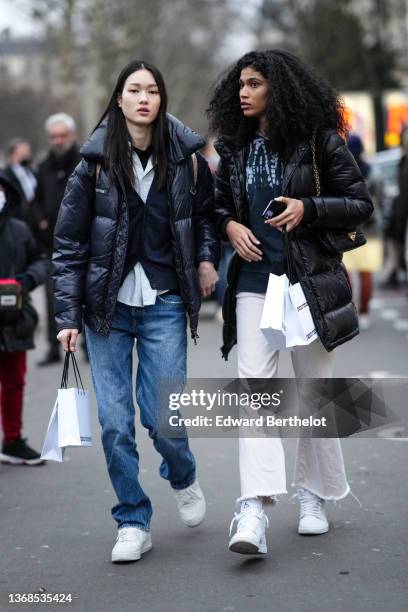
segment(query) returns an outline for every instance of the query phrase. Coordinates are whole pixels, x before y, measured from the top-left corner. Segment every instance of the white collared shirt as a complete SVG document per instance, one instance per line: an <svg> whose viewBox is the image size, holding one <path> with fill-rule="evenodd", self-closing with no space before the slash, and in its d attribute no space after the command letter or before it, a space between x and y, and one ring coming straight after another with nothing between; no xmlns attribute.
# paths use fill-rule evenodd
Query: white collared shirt
<svg viewBox="0 0 408 612"><path fill-rule="evenodd" d="M141 307L155 304L157 295L164 293L169 289L157 290L152 288L141 263L137 262L133 269L129 273L124 280L118 294L118 301L127 305ZM155 168L151 155L145 169L142 164L136 152L133 152L133 165L136 182L136 190L145 205L155 174Z"/></svg>

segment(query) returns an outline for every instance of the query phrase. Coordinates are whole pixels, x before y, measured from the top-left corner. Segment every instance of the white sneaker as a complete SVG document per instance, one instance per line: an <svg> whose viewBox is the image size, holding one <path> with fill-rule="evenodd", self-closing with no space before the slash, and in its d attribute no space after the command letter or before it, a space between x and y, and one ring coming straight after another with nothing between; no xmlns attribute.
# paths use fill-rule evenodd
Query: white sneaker
<svg viewBox="0 0 408 612"><path fill-rule="evenodd" d="M237 525L236 533L230 538L229 545L229 550L242 554L267 554L267 549L265 531L267 526L269 526L269 522L267 517L263 510L259 511L249 508L235 514L230 526L230 537L231 535L233 526L236 521Z"/></svg>
<svg viewBox="0 0 408 612"><path fill-rule="evenodd" d="M112 551L112 562L123 562L136 561L140 559L143 553L144 553L152 549L152 544L150 532L134 527L125 527L118 530L117 540Z"/></svg>
<svg viewBox="0 0 408 612"><path fill-rule="evenodd" d="M206 512L206 503L204 495L197 480L195 480L192 485L186 488L174 491L177 503L177 507L182 521L186 525L190 527L195 527L202 523Z"/></svg>
<svg viewBox="0 0 408 612"><path fill-rule="evenodd" d="M329 529L329 525L327 519L324 509L324 500L308 490L303 488L298 488L298 496L300 503L300 516L298 529L298 533L302 535L317 535L326 533Z"/></svg>

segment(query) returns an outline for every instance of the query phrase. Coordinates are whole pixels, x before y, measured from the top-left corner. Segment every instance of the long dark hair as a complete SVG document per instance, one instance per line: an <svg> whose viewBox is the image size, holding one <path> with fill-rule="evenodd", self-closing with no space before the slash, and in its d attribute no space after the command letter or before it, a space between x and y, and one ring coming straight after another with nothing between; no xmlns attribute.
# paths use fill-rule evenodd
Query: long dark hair
<svg viewBox="0 0 408 612"><path fill-rule="evenodd" d="M287 158L296 145L310 138L315 130L332 128L343 135L347 134L347 127L344 110L344 103L328 82L291 53L277 49L260 52L251 52L246 54L222 76L216 87L207 112L212 133L229 138L236 147L241 148L248 143L258 128L258 118L245 118L240 107L239 90L239 82L241 71L247 67L252 67L266 78L269 82L267 115L268 125L268 137L274 149Z"/></svg>
<svg viewBox="0 0 408 612"><path fill-rule="evenodd" d="M125 66L120 73L110 100L95 129L107 118L107 129L104 147L104 157L113 177L114 169L119 170L122 174L134 186L134 174L132 160L132 150L129 145L130 137L123 112L118 105L118 96L122 94L126 80L134 72L145 69L153 75L159 91L161 102L158 115L153 124L152 140L151 147L153 156L157 165L159 187L163 188L166 184L167 172L167 154L168 130L166 114L168 97L163 76L157 67L147 61L135 60Z"/></svg>

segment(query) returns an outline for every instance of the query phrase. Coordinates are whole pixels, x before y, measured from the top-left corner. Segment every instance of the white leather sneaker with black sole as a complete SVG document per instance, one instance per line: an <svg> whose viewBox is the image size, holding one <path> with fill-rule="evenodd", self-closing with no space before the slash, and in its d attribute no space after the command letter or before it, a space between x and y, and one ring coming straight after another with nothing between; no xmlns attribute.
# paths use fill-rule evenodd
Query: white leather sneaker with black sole
<svg viewBox="0 0 408 612"><path fill-rule="evenodd" d="M125 527L118 530L117 539L112 551L112 555L111 559L113 563L128 562L136 561L140 559L143 553L148 552L152 547L151 535L150 532L134 527Z"/></svg>
<svg viewBox="0 0 408 612"><path fill-rule="evenodd" d="M238 514L236 512L230 526L230 537L235 522L237 523L236 532L230 539L229 546L230 551L242 554L267 554L267 549L265 531L269 523L267 516L263 511L258 511L251 509L244 509Z"/></svg>
<svg viewBox="0 0 408 612"><path fill-rule="evenodd" d="M298 528L298 533L301 535L320 535L329 532L329 524L324 509L324 500L307 489L299 488L297 493L300 503L300 516Z"/></svg>

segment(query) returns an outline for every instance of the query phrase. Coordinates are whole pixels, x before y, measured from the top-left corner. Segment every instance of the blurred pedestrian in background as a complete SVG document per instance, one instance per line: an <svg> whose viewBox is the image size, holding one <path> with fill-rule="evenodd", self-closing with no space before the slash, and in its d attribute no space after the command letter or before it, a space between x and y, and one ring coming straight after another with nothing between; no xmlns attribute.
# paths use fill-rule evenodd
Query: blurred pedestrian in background
<svg viewBox="0 0 408 612"><path fill-rule="evenodd" d="M358 249L344 253L343 261L350 275L350 280L355 284L355 277L353 280L353 272L357 276L359 291L359 325L361 330L367 330L370 326L369 304L373 293L373 273L378 272L383 267L383 244L380 234L380 229L378 225L378 209L368 220L364 225L364 233L367 239L367 243ZM364 160L364 147L361 138L356 134L350 134L347 143L349 149L353 155L369 188L370 186L370 165Z"/></svg>
<svg viewBox="0 0 408 612"><path fill-rule="evenodd" d="M72 117L64 113L58 113L51 116L46 120L45 127L49 144L49 151L45 159L38 166L38 186L36 196L36 214L38 218L38 232L40 244L50 262L52 255L54 230L60 206L65 190L68 179L81 159L77 143L76 123ZM54 316L53 295L53 287L50 264L49 273L46 283L47 318L48 324L48 350L43 360L38 363L39 366L44 366L61 361L60 347L56 337L57 333Z"/></svg>
<svg viewBox="0 0 408 612"><path fill-rule="evenodd" d="M405 252L406 248L406 237L408 214L408 125L401 132L400 141L402 152L402 156L399 164L398 173L398 195L394 198L391 214L384 229L387 249L387 255L385 265L385 278L381 285L382 288L398 288L400 285L399 272L403 270L405 277L405 281L407 281L407 264Z"/></svg>
<svg viewBox="0 0 408 612"><path fill-rule="evenodd" d="M7 463L33 465L43 463L38 452L29 447L26 440L21 437L22 425L23 399L26 370L26 351L34 348L33 337L38 318L30 299L29 294L34 288L45 281L47 273L47 263L45 257L40 251L26 223L10 216L11 210L10 201L14 201L18 193L15 186L4 172L0 170L0 381L1 393L0 397L2 426L4 437L0 456L0 460Z"/></svg>
<svg viewBox="0 0 408 612"><path fill-rule="evenodd" d="M32 168L32 151L31 144L26 140L22 138L16 138L8 143L6 150L6 158L7 164L4 173L15 187L18 193L18 197L11 195L12 200L9 203L9 214L17 218L24 220L32 227L35 223L33 204L35 197L37 185L37 180Z"/></svg>

